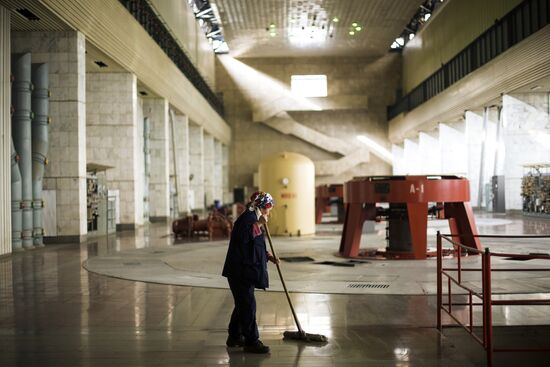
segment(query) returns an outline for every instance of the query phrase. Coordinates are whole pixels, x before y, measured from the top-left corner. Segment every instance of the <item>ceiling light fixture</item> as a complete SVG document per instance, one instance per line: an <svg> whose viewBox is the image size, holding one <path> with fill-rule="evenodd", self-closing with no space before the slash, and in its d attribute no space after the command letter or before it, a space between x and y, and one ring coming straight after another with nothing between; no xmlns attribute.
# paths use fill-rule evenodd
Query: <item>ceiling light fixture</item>
<svg viewBox="0 0 550 367"><path fill-rule="evenodd" d="M339 18L335 17L331 20L335 23L339 22Z"/></svg>
<svg viewBox="0 0 550 367"><path fill-rule="evenodd" d="M354 22L353 24L352 22L352 27L357 27L358 25L358 23Z"/></svg>
<svg viewBox="0 0 550 367"><path fill-rule="evenodd" d="M361 31L362 29L362 27L358 26L356 27L355 28L356 31Z"/></svg>
<svg viewBox="0 0 550 367"><path fill-rule="evenodd" d="M353 36L354 34L355 36L355 31L349 31L349 35Z"/></svg>

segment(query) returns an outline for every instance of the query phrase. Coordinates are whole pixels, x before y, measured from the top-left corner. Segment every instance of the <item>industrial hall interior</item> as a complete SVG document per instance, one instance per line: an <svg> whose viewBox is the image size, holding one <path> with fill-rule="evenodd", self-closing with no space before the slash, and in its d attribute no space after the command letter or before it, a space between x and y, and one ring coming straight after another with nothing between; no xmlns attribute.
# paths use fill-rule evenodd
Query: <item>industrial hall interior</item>
<svg viewBox="0 0 550 367"><path fill-rule="evenodd" d="M0 0L0 366L316 366L446 366L549 366L550 351L550 0Z"/></svg>

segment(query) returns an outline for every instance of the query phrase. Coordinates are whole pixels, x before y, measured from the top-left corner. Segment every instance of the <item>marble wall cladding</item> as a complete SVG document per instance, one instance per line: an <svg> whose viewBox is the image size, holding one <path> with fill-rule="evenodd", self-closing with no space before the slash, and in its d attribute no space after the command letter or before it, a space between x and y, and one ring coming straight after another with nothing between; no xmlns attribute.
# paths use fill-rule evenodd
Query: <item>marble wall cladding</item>
<svg viewBox="0 0 550 367"><path fill-rule="evenodd" d="M524 165L550 162L550 93L526 93L524 94L503 95L503 132L504 162L503 173L505 177L505 200L507 209L522 209L521 184L521 178L530 171Z"/></svg>
<svg viewBox="0 0 550 367"><path fill-rule="evenodd" d="M240 69L251 68L270 83L258 80L248 89L244 89L239 86L239 75L222 63L218 61L216 73L218 89L223 92L226 119L232 127L233 136L230 152L229 182L231 186L253 186L253 175L258 169L258 165L264 158L284 150L296 152L307 156L314 161L321 161L339 159L341 155L329 152L290 135L283 134L261 123L253 122L253 109L250 96L264 84L276 85L288 91L290 87L291 75L302 74L327 74L328 86L328 97L338 101L343 105L351 101L364 100L363 106L345 109L318 111L296 111L289 113L295 120L326 135L340 139L350 145L357 145L357 135L365 135L389 151L391 147L387 137L387 126L386 107L393 103L400 80L400 58L396 55L388 55L380 58L264 58L256 58L241 60L245 65ZM336 182L344 180L349 177L360 175L391 174L391 166L372 154L370 162L358 165L337 177L330 177Z"/></svg>
<svg viewBox="0 0 550 367"><path fill-rule="evenodd" d="M148 99L143 99L143 112L145 117L149 117L151 122L151 135L150 139L151 155L151 164L150 171L151 173L149 191L150 209L150 217L167 218L170 216L170 194L169 167L171 159L169 153L169 107L167 99Z"/></svg>
<svg viewBox="0 0 550 367"><path fill-rule="evenodd" d="M189 156L190 178L190 187L193 192L192 199L190 205L191 209L205 209L204 169L204 129L200 126L190 122L189 125Z"/></svg>
<svg viewBox="0 0 550 367"><path fill-rule="evenodd" d="M189 182L189 174L190 170L189 165L189 120L187 116L174 114L174 118L175 150L178 180L178 209L181 215L189 212L189 199L188 201L190 187ZM170 164L172 170L173 164Z"/></svg>
<svg viewBox="0 0 550 367"><path fill-rule="evenodd" d="M204 133L203 142L203 148L204 156L203 154L204 176L204 186L206 205L207 207L213 205L215 197L215 149L214 138L209 134Z"/></svg>
<svg viewBox="0 0 550 367"><path fill-rule="evenodd" d="M135 177L134 188L135 214L135 223L139 225L143 224L145 220L149 218L149 213L145 214L145 206L144 202L145 190L145 163L144 140L144 124L143 101L139 96L135 99L133 99L133 103L135 103L136 119L136 132L134 135L134 179ZM137 84L136 86L136 93L137 91Z"/></svg>
<svg viewBox="0 0 550 367"><path fill-rule="evenodd" d="M86 106L87 144L88 163L94 163L111 167L106 172L107 186L112 190L120 190L120 223L131 225L138 225L143 223L143 195L136 187L138 182L143 182L143 169L139 170L138 167L143 167L143 155L138 152L143 151L143 145L138 142L143 141L143 125L138 125L138 112L137 79L132 73L87 73L87 102Z"/></svg>
<svg viewBox="0 0 550 367"><path fill-rule="evenodd" d="M32 63L49 63L50 114L49 139L48 164L45 171L45 187L57 190L57 236L80 236L87 233L86 220L87 215L85 182L86 170L86 85L85 62L85 36L77 31L64 31L62 32L12 32L11 43L13 53L31 52Z"/></svg>

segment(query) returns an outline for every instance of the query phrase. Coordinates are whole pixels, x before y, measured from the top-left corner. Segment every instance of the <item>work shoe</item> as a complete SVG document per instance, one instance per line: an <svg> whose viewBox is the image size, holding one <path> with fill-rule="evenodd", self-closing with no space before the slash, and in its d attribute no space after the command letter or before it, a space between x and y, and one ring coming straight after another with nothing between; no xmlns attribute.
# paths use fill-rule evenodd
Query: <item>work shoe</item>
<svg viewBox="0 0 550 367"><path fill-rule="evenodd" d="M226 346L230 348L237 347L243 347L245 343L244 342L244 337L241 336L237 338L230 336L229 335L226 341Z"/></svg>
<svg viewBox="0 0 550 367"><path fill-rule="evenodd" d="M266 354L270 352L270 348L269 347L264 345L259 339L255 344L251 345L245 345L243 351L243 352L247 353Z"/></svg>

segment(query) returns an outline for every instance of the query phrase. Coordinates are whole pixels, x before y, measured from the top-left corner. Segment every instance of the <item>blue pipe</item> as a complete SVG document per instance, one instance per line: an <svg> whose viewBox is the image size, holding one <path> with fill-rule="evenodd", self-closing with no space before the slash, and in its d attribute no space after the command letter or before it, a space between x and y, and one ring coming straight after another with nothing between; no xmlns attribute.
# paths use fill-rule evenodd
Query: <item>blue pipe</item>
<svg viewBox="0 0 550 367"><path fill-rule="evenodd" d="M44 203L42 199L43 180L45 165L47 162L46 156L48 151L48 128L49 120L48 111L49 107L48 72L48 64L32 64L32 82L34 86L32 94L32 110L34 114L34 118L32 121L32 183L33 205L33 242L34 246L43 247L43 238L44 234L43 225L43 211Z"/></svg>
<svg viewBox="0 0 550 367"><path fill-rule="evenodd" d="M31 122L32 118L31 103L31 93L32 89L31 78L31 53L12 54L12 72L14 76L14 81L12 85L12 100L15 111L12 117L12 133L15 149L20 158L19 165L21 176L22 187L21 191L22 195L22 242L23 248L28 249L33 248L33 220L32 197L32 151Z"/></svg>
<svg viewBox="0 0 550 367"><path fill-rule="evenodd" d="M14 147L13 138L11 141L11 215L12 237L12 248L13 252L22 251L22 240L21 236L22 224L22 219L21 202L22 198L21 187L22 187L21 176L18 163L19 157L18 157Z"/></svg>

